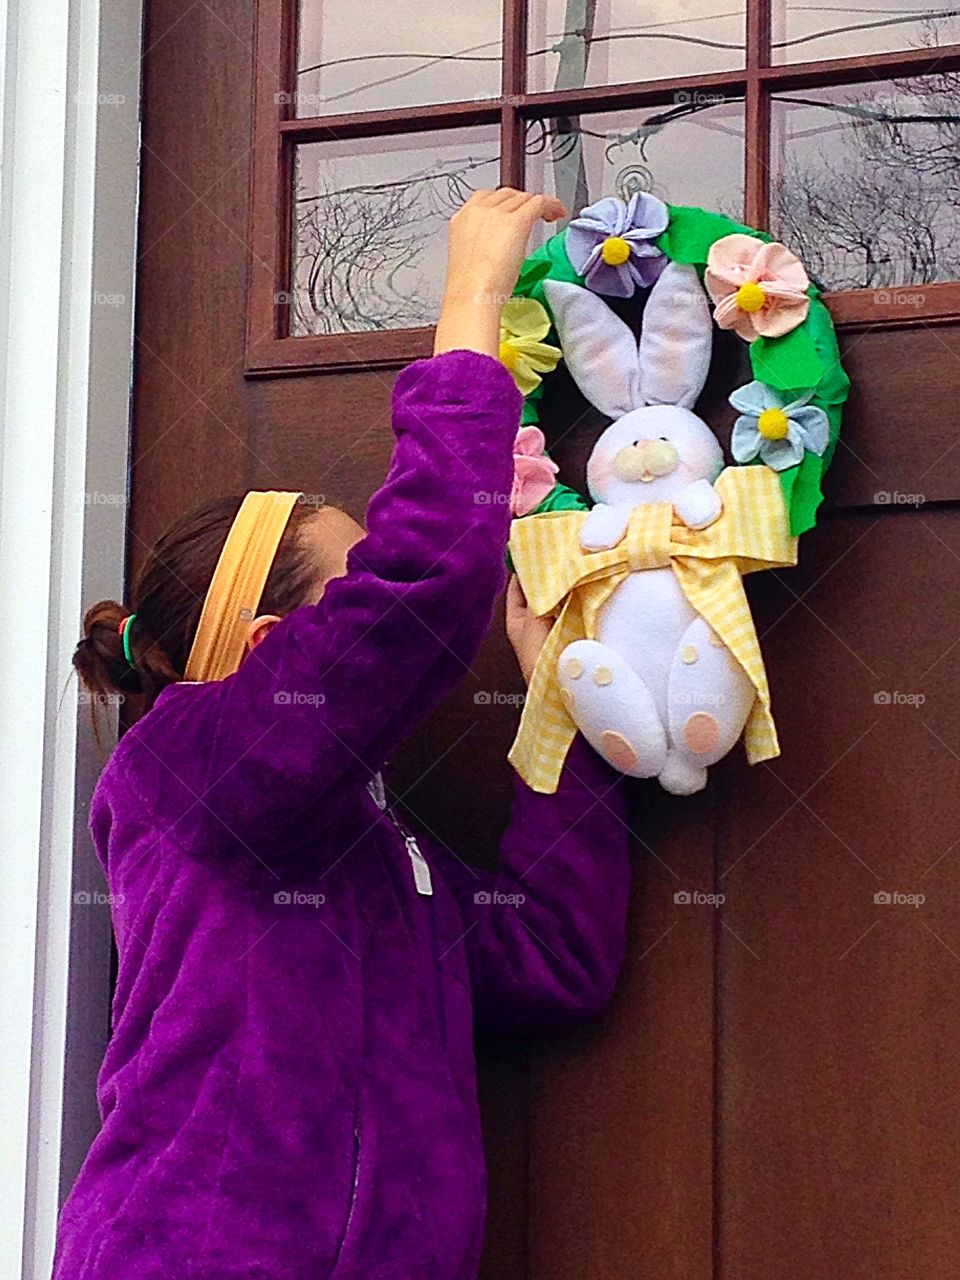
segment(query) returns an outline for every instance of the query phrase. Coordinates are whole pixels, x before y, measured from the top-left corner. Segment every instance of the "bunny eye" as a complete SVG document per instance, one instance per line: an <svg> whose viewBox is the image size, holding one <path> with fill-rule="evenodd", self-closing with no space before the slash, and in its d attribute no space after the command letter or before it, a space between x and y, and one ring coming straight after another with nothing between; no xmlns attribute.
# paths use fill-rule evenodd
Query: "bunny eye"
<svg viewBox="0 0 960 1280"><path fill-rule="evenodd" d="M669 442L667 437L662 436L658 438L664 442Z"/></svg>

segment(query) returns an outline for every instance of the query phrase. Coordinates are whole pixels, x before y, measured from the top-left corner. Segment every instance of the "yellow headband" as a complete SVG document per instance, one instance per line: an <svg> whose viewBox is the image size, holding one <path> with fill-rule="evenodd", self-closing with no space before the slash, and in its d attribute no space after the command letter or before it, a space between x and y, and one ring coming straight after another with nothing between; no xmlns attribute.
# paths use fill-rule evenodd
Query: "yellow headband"
<svg viewBox="0 0 960 1280"><path fill-rule="evenodd" d="M222 679L236 671L243 656L250 621L254 619L281 539L300 494L276 491L254 492L246 495L229 531L207 592L184 675L188 681L206 681Z"/></svg>

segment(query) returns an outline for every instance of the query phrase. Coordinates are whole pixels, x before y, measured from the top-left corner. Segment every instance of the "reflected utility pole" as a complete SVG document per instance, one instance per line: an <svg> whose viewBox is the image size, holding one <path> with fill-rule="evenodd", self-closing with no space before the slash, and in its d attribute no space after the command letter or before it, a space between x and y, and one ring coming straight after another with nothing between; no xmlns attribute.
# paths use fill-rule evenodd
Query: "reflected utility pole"
<svg viewBox="0 0 960 1280"><path fill-rule="evenodd" d="M591 42L593 38L597 0L567 0L561 41L558 47L559 60L554 89L581 88L585 86ZM573 135L569 148L557 146L554 162L554 177L556 193L573 215L590 202L583 156L583 140L580 130L580 116L556 118L556 140Z"/></svg>

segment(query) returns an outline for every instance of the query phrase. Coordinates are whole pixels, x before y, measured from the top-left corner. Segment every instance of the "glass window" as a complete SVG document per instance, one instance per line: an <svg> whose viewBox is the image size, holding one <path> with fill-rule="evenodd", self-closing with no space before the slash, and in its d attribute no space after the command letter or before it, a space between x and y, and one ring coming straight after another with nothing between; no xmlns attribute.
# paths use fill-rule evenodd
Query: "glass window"
<svg viewBox="0 0 960 1280"><path fill-rule="evenodd" d="M528 86L530 92L661 79L742 67L744 63L745 23L745 0L708 0L705 4L690 0L661 0L641 5L629 0L531 0L529 25Z"/></svg>
<svg viewBox="0 0 960 1280"><path fill-rule="evenodd" d="M960 71L910 79L775 95L772 104L772 169L771 220L773 233L790 245L829 289L856 289L960 279Z"/></svg>
<svg viewBox="0 0 960 1280"><path fill-rule="evenodd" d="M670 203L700 205L742 219L744 200L743 176L744 120L742 103L715 95L712 100L693 102L694 95L685 95L691 100L671 107L542 119L531 122L527 135L527 185L559 196L573 213L605 195L617 194L626 199L636 190L649 191Z"/></svg>
<svg viewBox="0 0 960 1280"><path fill-rule="evenodd" d="M900 0L857 0L856 4L840 5L797 3L793 0L773 0L773 59L777 64L856 56L919 48L935 48L960 41L960 14L956 6L949 7L926 0L907 5Z"/></svg>
<svg viewBox="0 0 960 1280"><path fill-rule="evenodd" d="M499 135L495 127L429 132L398 137L302 144L296 149L290 334L301 335L420 327L435 323L445 267L446 223L474 189L498 185Z"/></svg>
<svg viewBox="0 0 960 1280"><path fill-rule="evenodd" d="M311 116L380 110L458 100L498 97L501 83L502 12L497 0L460 0L453 6L430 1L397 11L386 5L370 8L365 16L355 0L300 0L296 115Z"/></svg>
<svg viewBox="0 0 960 1280"><path fill-rule="evenodd" d="M248 333L271 336L249 341L251 371L298 364L332 365L376 358L378 332L420 331L388 340L389 356L423 353L439 307L448 216L477 188L521 184L559 196L572 215L606 195L650 191L671 204L700 206L743 221L749 215L794 248L824 289L837 293L905 288L925 316L953 316L957 297L960 268L960 6L945 8L927 0L856 0L851 5L773 0L665 0L474 0L395 11L359 6L352 0L273 0L278 44L288 21L299 20L295 118L276 89L276 66L259 63L255 136L270 138L271 160L262 155L253 193L254 261L273 261L272 278L253 277ZM502 63L504 12L527 28L526 84L518 48ZM835 315L859 322L872 306L863 296L834 298ZM746 35L750 15L763 45L772 48L772 66L747 56ZM850 73L831 72L817 61L844 57L866 61ZM286 337L326 337L331 341L270 346ZM276 246L289 242L285 263L275 263ZM558 228L538 224L533 237L545 238ZM320 121L341 115L333 134ZM753 132L745 135L748 102Z"/></svg>

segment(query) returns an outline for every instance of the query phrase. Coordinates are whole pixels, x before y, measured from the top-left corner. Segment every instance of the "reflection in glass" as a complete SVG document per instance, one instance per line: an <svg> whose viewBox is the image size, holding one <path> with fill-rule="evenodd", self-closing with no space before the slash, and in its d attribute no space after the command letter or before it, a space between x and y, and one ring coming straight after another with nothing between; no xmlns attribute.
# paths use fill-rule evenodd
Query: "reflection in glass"
<svg viewBox="0 0 960 1280"><path fill-rule="evenodd" d="M365 8L354 0L300 0L297 93L297 115L301 117L374 110L499 96L501 80L501 9L498 0L460 0L454 5L428 2L396 8L387 5Z"/></svg>
<svg viewBox="0 0 960 1280"><path fill-rule="evenodd" d="M573 217L580 209L606 195L618 195L625 199L638 190L649 191L669 203L701 206L727 214L740 221L743 215L744 120L742 103L715 95L691 93L672 107L534 120L529 125L526 144L528 186L560 196Z"/></svg>
<svg viewBox="0 0 960 1280"><path fill-rule="evenodd" d="M852 4L797 3L792 0L774 0L773 59L775 63L807 61L930 47L934 48L960 41L960 8L922 0L907 5L901 0L858 0Z"/></svg>
<svg viewBox="0 0 960 1280"><path fill-rule="evenodd" d="M529 90L538 91L643 81L738 68L744 66L745 0L659 0L641 5L629 0L531 0L528 67Z"/></svg>
<svg viewBox="0 0 960 1280"><path fill-rule="evenodd" d="M446 223L475 188L496 186L499 179L499 140L496 128L473 128L378 139L300 145L296 152L290 333L297 335L407 328L435 323L446 261Z"/></svg>
<svg viewBox="0 0 960 1280"><path fill-rule="evenodd" d="M771 222L774 233L797 251L812 274L832 289L869 288L960 279L960 71L917 78L779 95L773 101Z"/></svg>

